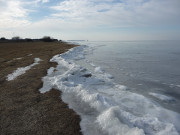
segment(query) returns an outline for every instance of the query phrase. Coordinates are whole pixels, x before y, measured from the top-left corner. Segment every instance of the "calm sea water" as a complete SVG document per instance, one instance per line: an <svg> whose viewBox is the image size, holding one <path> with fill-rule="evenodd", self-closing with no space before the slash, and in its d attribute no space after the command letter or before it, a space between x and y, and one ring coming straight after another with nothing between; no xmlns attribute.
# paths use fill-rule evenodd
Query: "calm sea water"
<svg viewBox="0 0 180 135"><path fill-rule="evenodd" d="M87 53L85 60L78 61L78 63L87 68L93 72L93 70L87 63L87 61L91 62L96 65L100 66L105 72L109 73L113 76L116 83L121 84L127 86L129 91L141 94L153 100L158 103L165 108L175 111L180 113L180 41L130 41L132 42L126 41L102 42L79 42L79 44L87 45L92 48L91 53ZM149 93L154 93L167 96L167 97L171 97L176 100L165 101L161 99L156 96L153 96Z"/></svg>

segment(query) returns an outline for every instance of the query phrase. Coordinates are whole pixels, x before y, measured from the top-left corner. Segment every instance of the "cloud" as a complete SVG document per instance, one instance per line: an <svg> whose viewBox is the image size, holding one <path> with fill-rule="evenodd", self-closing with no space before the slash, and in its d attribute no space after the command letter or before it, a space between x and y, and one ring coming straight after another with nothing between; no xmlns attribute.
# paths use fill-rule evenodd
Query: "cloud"
<svg viewBox="0 0 180 135"><path fill-rule="evenodd" d="M0 28L6 29L9 28L19 27L20 26L29 24L29 22L26 18L28 14L28 10L24 9L21 2L20 1L12 0L14 1L10 0L8 1L2 0L0 4L1 4L0 7Z"/></svg>
<svg viewBox="0 0 180 135"><path fill-rule="evenodd" d="M174 27L180 28L180 0L114 0L63 0L59 1L41 0L32 0L34 1L26 0L0 0L0 29L4 31L7 35L13 31L22 35L27 35L27 37L29 32L30 37L40 35L49 34L57 36L59 32L65 34L64 38L68 39L68 35L81 37L89 36L94 37L94 35L105 35L103 37L116 37L116 39L124 34L131 37L136 37L136 32L142 35L148 32L157 36L156 32L160 34L167 32L167 36L169 31L164 30L163 33L160 28L164 29ZM147 32L139 32L145 30ZM173 33L177 35L177 31ZM34 18L39 18L33 20L33 16ZM159 31L155 29L158 27ZM134 32L131 31L135 28ZM150 32L154 30L154 33Z"/></svg>
<svg viewBox="0 0 180 135"><path fill-rule="evenodd" d="M29 21L31 20L31 16L28 15L32 12L37 12L39 7L38 3L40 2L42 3L46 3L50 1L51 0L36 0L32 1L26 0L0 0L0 28L2 29L6 29L17 28L29 25L34 22Z"/></svg>
<svg viewBox="0 0 180 135"><path fill-rule="evenodd" d="M50 1L48 0L42 0L42 3L46 3Z"/></svg>
<svg viewBox="0 0 180 135"><path fill-rule="evenodd" d="M51 1L49 0L36 0L33 2L37 3L42 2L43 3L47 3Z"/></svg>
<svg viewBox="0 0 180 135"><path fill-rule="evenodd" d="M107 0L103 1L101 0L97 1L93 0L66 0L62 2L61 2L56 6L52 6L51 8L57 12L53 14L52 15L52 16L66 20L73 20L75 21L80 20L78 21L86 20L91 21L93 25L97 22L97 25L102 25L119 27L140 26L164 25L176 25L180 23L180 1L178 0L136 0L132 1L132 0L121 1Z"/></svg>

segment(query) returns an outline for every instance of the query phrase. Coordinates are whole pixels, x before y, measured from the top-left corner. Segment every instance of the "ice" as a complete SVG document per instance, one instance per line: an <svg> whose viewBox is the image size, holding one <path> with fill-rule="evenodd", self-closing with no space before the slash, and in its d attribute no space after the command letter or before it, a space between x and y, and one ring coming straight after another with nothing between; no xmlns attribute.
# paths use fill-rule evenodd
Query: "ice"
<svg viewBox="0 0 180 135"><path fill-rule="evenodd" d="M14 58L14 60L20 60L24 57L20 57L18 58Z"/></svg>
<svg viewBox="0 0 180 135"><path fill-rule="evenodd" d="M32 54L28 54L27 56L32 56Z"/></svg>
<svg viewBox="0 0 180 135"><path fill-rule="evenodd" d="M48 75L51 75L54 71L55 68L54 67L50 67L48 70Z"/></svg>
<svg viewBox="0 0 180 135"><path fill-rule="evenodd" d="M96 67L95 70L95 72L99 73L103 73L104 72L102 68L100 67Z"/></svg>
<svg viewBox="0 0 180 135"><path fill-rule="evenodd" d="M137 135L144 135L144 133L142 129L138 129L137 127L131 128L127 125L121 122L118 118L118 113L120 112L118 112L120 108L118 107L112 107L110 108L102 113L102 114L97 117L97 121L104 131L105 130L108 134L113 135L132 135L130 134Z"/></svg>
<svg viewBox="0 0 180 135"><path fill-rule="evenodd" d="M95 64L94 63L90 63L91 66L95 67Z"/></svg>
<svg viewBox="0 0 180 135"><path fill-rule="evenodd" d="M176 100L172 97L160 94L156 93L150 93L148 94L156 98L165 102L175 102Z"/></svg>
<svg viewBox="0 0 180 135"><path fill-rule="evenodd" d="M58 64L56 68L50 68L47 75L43 79L43 86L40 90L41 93L48 91L52 88L62 91L62 100L67 103L69 107L79 114L81 118L81 122L80 124L82 133L85 135L139 135L145 134L152 135L162 135L166 134L177 135L179 134L180 124L180 115L177 113L166 109L161 107L158 103L147 98L142 95L130 92L126 86L119 84L114 82L111 75L107 73L99 67L94 67L94 73L83 67L75 63L80 59L84 59L88 51L88 46L80 46L75 48L71 49L66 53L54 56L50 61L53 62L57 62Z"/></svg>
<svg viewBox="0 0 180 135"><path fill-rule="evenodd" d="M34 66L38 64L39 64L40 59L38 58L34 58L34 63L28 66L24 67L17 68L12 74L8 74L7 77L7 81L10 81L15 79L19 76L25 73L26 73L27 70L29 70Z"/></svg>
<svg viewBox="0 0 180 135"><path fill-rule="evenodd" d="M110 74L107 73L105 74L107 78L111 79L115 78Z"/></svg>

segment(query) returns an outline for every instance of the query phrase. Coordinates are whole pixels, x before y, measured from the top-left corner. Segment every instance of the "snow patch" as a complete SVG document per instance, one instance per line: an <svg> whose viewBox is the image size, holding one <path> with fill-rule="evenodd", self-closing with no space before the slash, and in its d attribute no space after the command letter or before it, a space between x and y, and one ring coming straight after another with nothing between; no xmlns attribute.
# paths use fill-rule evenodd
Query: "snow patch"
<svg viewBox="0 0 180 135"><path fill-rule="evenodd" d="M32 54L28 54L27 56L32 56Z"/></svg>
<svg viewBox="0 0 180 135"><path fill-rule="evenodd" d="M24 67L17 68L12 74L8 74L7 77L7 79L5 80L9 81L13 80L19 76L23 74L28 70L29 70L34 66L38 64L39 64L40 59L38 58L34 58L34 63L28 66Z"/></svg>
<svg viewBox="0 0 180 135"><path fill-rule="evenodd" d="M18 58L14 58L14 60L20 60L24 57L20 57Z"/></svg>

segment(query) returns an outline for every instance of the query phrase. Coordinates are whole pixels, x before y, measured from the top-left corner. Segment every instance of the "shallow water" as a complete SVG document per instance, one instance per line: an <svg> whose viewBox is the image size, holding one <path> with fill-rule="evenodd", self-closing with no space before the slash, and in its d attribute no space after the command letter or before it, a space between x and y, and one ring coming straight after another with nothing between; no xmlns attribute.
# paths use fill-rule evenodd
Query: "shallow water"
<svg viewBox="0 0 180 135"><path fill-rule="evenodd" d="M180 131L179 96L179 67L180 63L179 58L180 47L177 42L169 44L166 42L147 42L79 42L80 46L72 49L66 53L54 56L51 60L53 62L57 62L58 66L55 68L49 68L47 76L43 78L43 86L40 90L41 94L53 88L59 89L62 93L62 99L65 102L81 116L81 129L84 135L122 135L132 135L130 134L139 135L145 134L152 135L156 134L159 135L165 134L178 135Z"/></svg>

